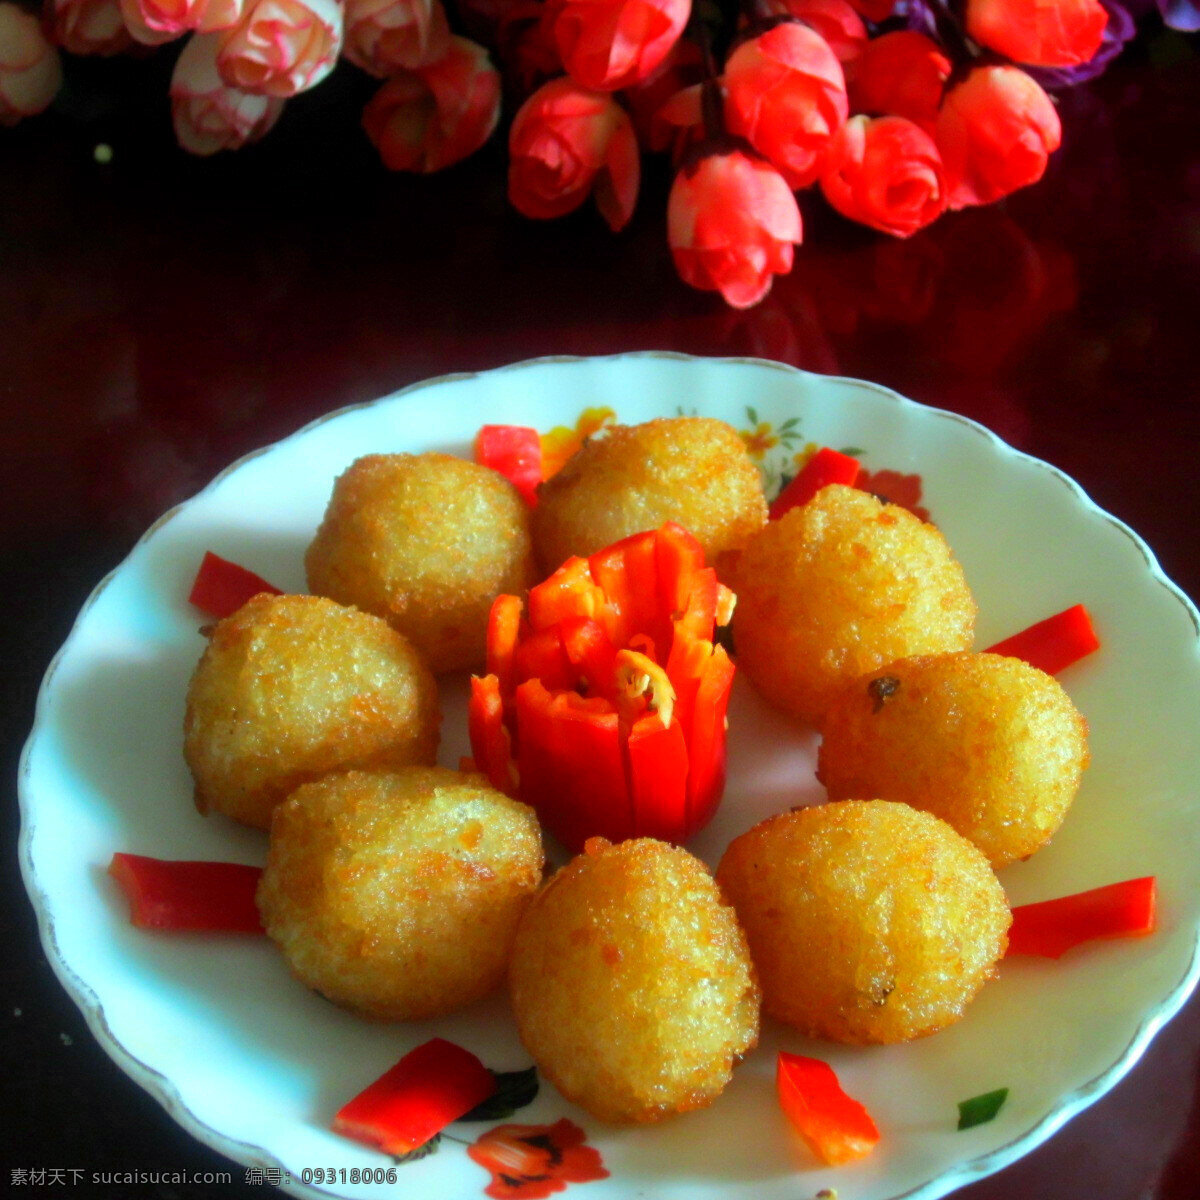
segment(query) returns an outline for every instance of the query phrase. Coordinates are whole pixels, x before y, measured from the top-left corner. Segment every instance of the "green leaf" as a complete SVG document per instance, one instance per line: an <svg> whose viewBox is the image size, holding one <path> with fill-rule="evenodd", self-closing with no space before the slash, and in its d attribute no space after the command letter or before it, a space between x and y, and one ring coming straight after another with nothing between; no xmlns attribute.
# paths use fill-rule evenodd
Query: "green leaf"
<svg viewBox="0 0 1200 1200"><path fill-rule="evenodd" d="M745 410L750 424L756 427L759 423L759 417L755 408L748 405Z"/></svg>
<svg viewBox="0 0 1200 1200"><path fill-rule="evenodd" d="M405 1154L390 1156L397 1165L401 1165L422 1159L434 1153L439 1148L442 1136L440 1132L435 1134L428 1141Z"/></svg>
<svg viewBox="0 0 1200 1200"><path fill-rule="evenodd" d="M958 1103L959 1117L957 1128L961 1131L990 1121L995 1118L1008 1097L1008 1087L1003 1087L990 1092L978 1095Z"/></svg>
<svg viewBox="0 0 1200 1200"><path fill-rule="evenodd" d="M857 458L865 454L865 450L860 447L851 446L842 448L839 452L848 456Z"/></svg>
<svg viewBox="0 0 1200 1200"><path fill-rule="evenodd" d="M529 1104L536 1098L539 1088L536 1066L524 1070L509 1072L490 1071L497 1082L497 1091L459 1119L463 1121L489 1121L503 1119Z"/></svg>
<svg viewBox="0 0 1200 1200"><path fill-rule="evenodd" d="M792 417L783 422L779 427L779 432L790 431L794 429L799 423L799 417Z"/></svg>

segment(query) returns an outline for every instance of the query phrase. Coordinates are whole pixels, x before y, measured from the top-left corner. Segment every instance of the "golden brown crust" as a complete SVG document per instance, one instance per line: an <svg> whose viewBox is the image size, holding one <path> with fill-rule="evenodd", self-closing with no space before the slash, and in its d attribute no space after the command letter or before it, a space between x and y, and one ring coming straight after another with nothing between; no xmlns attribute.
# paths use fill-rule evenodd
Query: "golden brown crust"
<svg viewBox="0 0 1200 1200"><path fill-rule="evenodd" d="M531 809L490 788L484 778L439 767L411 767L392 772L346 772L303 786L275 811L267 864L257 896L265 927L302 981L338 1003L382 1020L426 1019L450 1013L491 992L502 982L517 922L541 881L542 851L539 827Z"/></svg>
<svg viewBox="0 0 1200 1200"><path fill-rule="evenodd" d="M761 478L738 433L726 423L709 417L660 418L637 426L615 426L588 440L555 476L541 486L533 520L534 541L542 570L548 574L573 555L586 556L626 537L674 521L688 529L703 546L708 563L740 546L766 522L767 512Z"/></svg>
<svg viewBox="0 0 1200 1200"><path fill-rule="evenodd" d="M826 713L817 774L833 799L870 795L901 801L936 814L982 848L995 867L1030 856L1058 830L1080 785L1088 759L1086 723L1056 679L1020 660L982 652L916 657L889 664L846 685Z"/></svg>
<svg viewBox="0 0 1200 1200"><path fill-rule="evenodd" d="M739 599L733 621L738 664L771 703L805 721L817 723L841 682L906 655L967 649L972 642L976 607L960 566L939 531L907 511L853 488L833 484L819 492L813 500L769 524L741 551L731 580Z"/></svg>
<svg viewBox="0 0 1200 1200"><path fill-rule="evenodd" d="M733 1065L757 1043L759 995L743 934L706 867L684 850L646 838L611 845L594 838L585 852L556 874L527 911L518 931L509 977L511 997L522 1040L545 1075L569 1098L601 1119L622 1123L648 1122L710 1104L729 1081Z"/></svg>
<svg viewBox="0 0 1200 1200"><path fill-rule="evenodd" d="M195 780L197 806L217 810L245 824L268 828L273 807L300 784L337 769L432 763L436 757L441 717L435 681L411 644L380 619L320 597L260 595L215 626L188 688L183 753Z"/></svg>
<svg viewBox="0 0 1200 1200"><path fill-rule="evenodd" d="M810 1035L850 1043L893 1043L931 1034L957 1020L1005 951L1010 915L1004 894L983 854L942 821L898 803L847 800L777 815L732 841L719 866L716 877L736 909L747 936L762 987L764 1011Z"/></svg>
<svg viewBox="0 0 1200 1200"><path fill-rule="evenodd" d="M358 459L336 480L323 520L304 559L310 590L383 617L417 646L434 672L483 668L487 618L493 599L501 593L523 594L534 581L535 572L526 505L510 482L493 470L447 454L368 455Z"/></svg>

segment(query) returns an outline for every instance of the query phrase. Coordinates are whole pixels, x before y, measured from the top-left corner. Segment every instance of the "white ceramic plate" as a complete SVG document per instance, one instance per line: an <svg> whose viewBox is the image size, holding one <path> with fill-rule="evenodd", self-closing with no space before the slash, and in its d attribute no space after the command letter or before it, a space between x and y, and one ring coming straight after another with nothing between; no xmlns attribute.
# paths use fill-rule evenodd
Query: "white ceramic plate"
<svg viewBox="0 0 1200 1200"><path fill-rule="evenodd" d="M331 416L240 462L156 524L90 598L46 678L21 770L22 865L50 960L106 1050L195 1136L237 1161L270 1170L297 1194L479 1198L490 1177L455 1142L399 1169L399 1185L350 1185L350 1171L391 1162L327 1131L332 1112L408 1049L436 1033L467 1046L500 1071L528 1065L502 998L443 1021L416 1026L370 1024L343 1013L296 983L267 939L154 936L134 929L104 869L116 849L165 857L263 861L264 835L196 814L180 748L185 688L203 643L185 594L203 550L211 548L288 589L303 590L302 552L322 513L334 476L363 452L440 450L469 455L473 433L483 421L571 427L583 409L606 405L626 424L683 410L712 415L784 440L764 452L764 467L775 476L807 442L860 448L865 467L921 474L926 505L961 559L980 605L979 646L1081 600L1093 611L1104 649L1061 677L1091 725L1093 764L1064 828L1045 851L1001 874L1014 904L1152 873L1161 881L1162 928L1151 938L1095 944L1058 961L1008 960L957 1027L908 1046L858 1049L811 1043L768 1021L761 1044L712 1108L646 1129L609 1129L564 1101L549 1084L513 1121L535 1124L571 1117L602 1156L609 1178L577 1185L588 1200L639 1195L793 1200L832 1185L844 1200L940 1196L1023 1155L1118 1081L1197 982L1200 751L1195 738L1200 680L1197 611L1161 573L1145 544L1058 471L1011 449L981 427L862 382L809 375L774 363L638 354L603 359L541 360L474 376L442 378ZM815 738L772 712L739 680L731 713L730 779L722 812L692 848L713 864L730 838L774 810L822 796L813 776ZM852 1167L820 1169L788 1131L773 1098L773 1063L778 1047L828 1058L848 1091L869 1107L884 1135L875 1154ZM995 1122L956 1133L957 1101L1004 1085L1011 1095ZM461 679L446 687L447 721L440 760L453 766L467 749ZM305 1188L315 1167L333 1172L333 1186ZM469 1142L489 1126L458 1125L451 1132Z"/></svg>

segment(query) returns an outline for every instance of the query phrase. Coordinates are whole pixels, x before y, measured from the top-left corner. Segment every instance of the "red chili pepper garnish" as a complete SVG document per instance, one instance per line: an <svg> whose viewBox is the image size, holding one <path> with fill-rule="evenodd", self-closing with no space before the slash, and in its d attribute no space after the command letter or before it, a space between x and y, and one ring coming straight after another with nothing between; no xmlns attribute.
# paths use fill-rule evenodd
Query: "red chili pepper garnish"
<svg viewBox="0 0 1200 1200"><path fill-rule="evenodd" d="M391 1155L405 1155L418 1148L451 1123L466 1114L497 1091L497 1080L475 1055L460 1046L440 1038L433 1038L410 1052L338 1111L331 1126L335 1132L375 1147Z"/></svg>
<svg viewBox="0 0 1200 1200"><path fill-rule="evenodd" d="M210 551L205 553L189 594L189 602L209 615L221 619L229 616L255 595L261 593L282 594L280 590L246 568L220 557Z"/></svg>
<svg viewBox="0 0 1200 1200"><path fill-rule="evenodd" d="M488 676L473 681L468 715L473 755L492 782L534 806L545 824L570 850L578 851L590 835L617 841L639 835L683 842L712 818L724 787L725 713L735 668L724 650L711 642L718 615L727 622L734 598L704 563L703 550L679 525L667 524L658 530L632 536L587 558L573 558L530 591L525 616L516 597L502 596L494 604L488 631Z"/></svg>
<svg viewBox="0 0 1200 1200"><path fill-rule="evenodd" d="M770 505L769 516L772 520L778 519L791 509L807 503L823 488L832 484L854 485L859 475L860 465L857 459L825 446L815 452L796 475Z"/></svg>
<svg viewBox="0 0 1200 1200"><path fill-rule="evenodd" d="M817 1156L826 1164L837 1165L858 1159L870 1153L880 1138L878 1129L863 1105L846 1095L831 1067L823 1061L780 1051L777 1060L776 1084L779 1101L790 1122Z"/></svg>
<svg viewBox="0 0 1200 1200"><path fill-rule="evenodd" d="M988 652L1022 659L1045 672L1053 675L1099 648L1100 643L1093 626L1089 612L1082 604L1077 604L1022 631L990 647Z"/></svg>
<svg viewBox="0 0 1200 1200"><path fill-rule="evenodd" d="M261 874L261 868L242 864L205 861L171 861L121 852L113 854L108 871L130 901L132 924L140 928L175 931L234 932L263 933L254 894Z"/></svg>
<svg viewBox="0 0 1200 1200"><path fill-rule="evenodd" d="M543 462L540 436L536 429L510 425L485 425L478 432L475 442L475 462L495 470L510 480L531 507L536 506L538 484L543 480Z"/></svg>
<svg viewBox="0 0 1200 1200"><path fill-rule="evenodd" d="M1095 939L1147 935L1156 929L1157 887L1155 876L1133 879L1046 901L1013 907L1013 921L1009 931L1008 955L1024 954L1056 958L1080 943Z"/></svg>

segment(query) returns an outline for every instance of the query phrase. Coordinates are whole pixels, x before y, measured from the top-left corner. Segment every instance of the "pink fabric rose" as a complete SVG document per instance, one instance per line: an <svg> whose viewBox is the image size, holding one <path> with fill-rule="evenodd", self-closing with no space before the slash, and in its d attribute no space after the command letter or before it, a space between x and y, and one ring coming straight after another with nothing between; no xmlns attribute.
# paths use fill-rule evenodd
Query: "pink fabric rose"
<svg viewBox="0 0 1200 1200"><path fill-rule="evenodd" d="M625 111L609 94L585 89L567 76L548 82L527 99L515 117L510 133L509 197L514 207L528 217L546 219L561 216L579 207L591 193L610 228L618 232L628 221L636 201L640 177L639 151L631 120Z"/></svg>
<svg viewBox="0 0 1200 1200"><path fill-rule="evenodd" d="M770 13L780 16L790 16L803 22L822 36L843 66L855 60L862 52L868 41L867 30L861 17L847 0L764 0Z"/></svg>
<svg viewBox="0 0 1200 1200"><path fill-rule="evenodd" d="M963 81L948 90L939 113L935 137L944 164L949 191L949 207L955 209L992 202L1042 178L1049 156L1061 143L1061 127L1056 108L1041 87L1025 72L1014 66L986 66L974 68Z"/></svg>
<svg viewBox="0 0 1200 1200"><path fill-rule="evenodd" d="M212 32L231 28L240 21L247 0L120 0L120 7L125 24L135 40L146 45L157 45L173 40L190 31Z"/></svg>
<svg viewBox="0 0 1200 1200"><path fill-rule="evenodd" d="M681 35L691 13L691 0L547 0L551 7L555 40L566 70L581 86L600 91L611 91L630 86L647 78L664 60Z"/></svg>
<svg viewBox="0 0 1200 1200"><path fill-rule="evenodd" d="M770 289L773 275L788 273L793 263L793 247L802 240L802 223L796 200L784 178L770 163L736 149L707 155L677 172L668 200L668 238L676 268L684 281L701 290L717 290L734 308L747 308L758 302Z"/></svg>
<svg viewBox="0 0 1200 1200"><path fill-rule="evenodd" d="M177 59L169 88L175 134L181 147L193 154L207 156L222 150L235 149L264 136L276 122L284 106L283 99L247 93L227 85L217 71L217 55L221 41L220 34L192 35Z"/></svg>
<svg viewBox="0 0 1200 1200"><path fill-rule="evenodd" d="M947 198L942 162L933 139L913 122L898 116L871 118L861 115L851 117L835 137L829 153L827 167L821 178L821 187L829 203L846 217L897 237L907 237L934 221L945 210Z"/></svg>
<svg viewBox="0 0 1200 1200"><path fill-rule="evenodd" d="M725 93L725 117L730 133L744 137L777 168L792 189L800 189L817 180L829 141L847 117L848 105L842 68L829 46L819 34L800 23L783 23L739 45L727 61L723 78Z"/></svg>
<svg viewBox="0 0 1200 1200"><path fill-rule="evenodd" d="M0 3L0 125L13 126L23 118L44 111L54 99L62 83L61 61L57 50L46 38L36 17L11 3Z"/></svg>
<svg viewBox="0 0 1200 1200"><path fill-rule="evenodd" d="M134 40L124 20L119 0L51 0L45 9L54 42L70 53L80 55L113 56L129 48Z"/></svg>
<svg viewBox="0 0 1200 1200"><path fill-rule="evenodd" d="M950 60L932 39L916 31L898 30L881 35L870 41L848 75L848 92L853 111L875 115L903 116L929 130L935 125L946 80L951 70Z"/></svg>
<svg viewBox="0 0 1200 1200"><path fill-rule="evenodd" d="M378 78L385 78L402 68L415 69L435 61L449 51L450 29L441 0L345 0L345 32L343 53L349 61Z"/></svg>
<svg viewBox="0 0 1200 1200"><path fill-rule="evenodd" d="M251 93L286 98L314 86L327 76L335 64L343 38L343 10L337 0L248 0L239 24L222 34L217 57L217 68L225 84Z"/></svg>
<svg viewBox="0 0 1200 1200"><path fill-rule="evenodd" d="M495 129L500 114L500 77L484 48L470 40L453 35L446 55L438 61L412 71L403 71L389 79L368 103L363 112L363 126L387 168L427 174L451 166L479 149Z"/></svg>
<svg viewBox="0 0 1200 1200"><path fill-rule="evenodd" d="M1019 63L1044 67L1073 66L1090 61L1099 48L1108 20L1106 11L1097 0L1007 0L967 0L965 18L966 32L981 44Z"/></svg>

